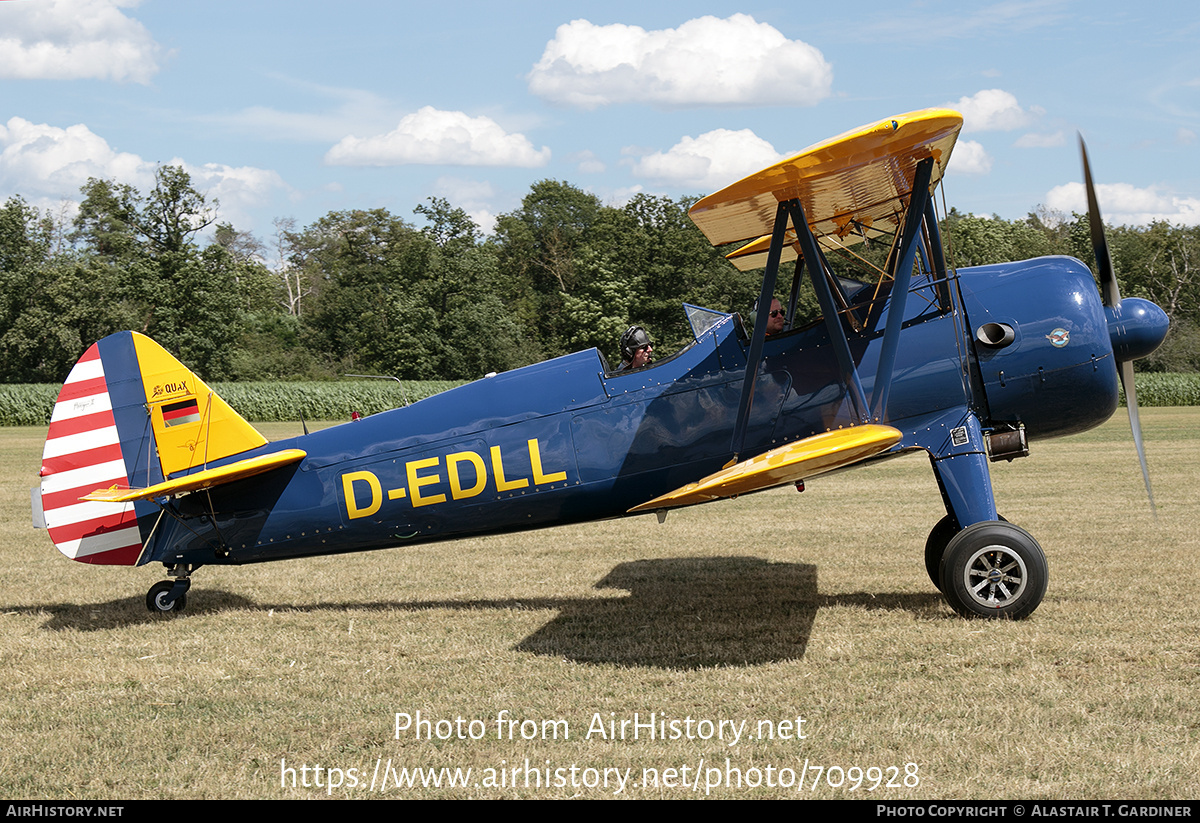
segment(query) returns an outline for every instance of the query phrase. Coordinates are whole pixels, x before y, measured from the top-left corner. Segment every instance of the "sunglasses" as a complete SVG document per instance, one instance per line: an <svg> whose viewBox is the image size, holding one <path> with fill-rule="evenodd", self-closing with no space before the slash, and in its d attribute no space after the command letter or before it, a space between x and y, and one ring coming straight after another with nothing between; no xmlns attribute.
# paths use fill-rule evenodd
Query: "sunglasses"
<svg viewBox="0 0 1200 823"><path fill-rule="evenodd" d="M782 316L786 318L786 312L783 310L773 310L769 312L769 316L773 318L778 316Z"/></svg>

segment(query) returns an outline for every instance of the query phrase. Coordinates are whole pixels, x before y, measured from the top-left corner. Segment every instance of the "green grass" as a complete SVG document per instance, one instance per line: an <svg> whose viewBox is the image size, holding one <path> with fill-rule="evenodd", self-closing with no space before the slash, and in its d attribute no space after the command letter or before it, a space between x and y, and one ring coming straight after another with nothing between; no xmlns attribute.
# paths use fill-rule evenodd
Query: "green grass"
<svg viewBox="0 0 1200 823"><path fill-rule="evenodd" d="M0 795L11 798L318 798L326 789L280 787L281 764L360 769L368 781L376 762L425 767L493 768L629 769L640 783L644 769L742 770L743 786L713 788L713 797L1161 799L1200 797L1200 598L1196 584L1195 490L1200 479L1200 409L1142 410L1159 514L1152 519L1123 415L1087 435L1035 444L1030 458L993 467L1001 513L1039 538L1050 559L1050 588L1033 617L1017 624L956 618L927 579L921 557L926 534L943 512L927 461L917 455L810 481L806 491L778 490L672 513L662 526L652 516L399 550L235 568L204 568L196 574L187 612L173 619L150 615L141 601L157 570L91 567L65 560L27 520L44 429L0 430L0 668L7 680L0 711ZM747 722L742 740L586 740L589 724L653 714L660 718ZM896 768L896 787L808 788L802 790L744 785L782 769L799 770L808 765ZM333 797L612 797L615 787L528 787L518 786L332 791ZM485 723L486 739L417 740L409 731L394 737L395 714ZM777 724L801 717L804 739L751 739L762 720ZM495 739L496 719L501 712L538 730L532 739ZM700 789L636 786L622 797L706 796ZM542 721L567 721L570 739L543 739ZM290 424L264 427L273 437L296 433ZM916 765L917 787L902 785L908 763Z"/></svg>

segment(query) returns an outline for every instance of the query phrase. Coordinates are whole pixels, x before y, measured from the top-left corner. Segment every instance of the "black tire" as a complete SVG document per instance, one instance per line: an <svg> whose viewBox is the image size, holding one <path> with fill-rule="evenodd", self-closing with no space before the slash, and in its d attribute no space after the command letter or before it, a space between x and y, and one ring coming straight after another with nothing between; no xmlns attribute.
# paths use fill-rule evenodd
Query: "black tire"
<svg viewBox="0 0 1200 823"><path fill-rule="evenodd" d="M174 585L174 581L161 581L151 587L146 597L146 604L149 611L160 614L182 612L186 606L186 592L182 594L172 603L168 605L164 602Z"/></svg>
<svg viewBox="0 0 1200 823"><path fill-rule="evenodd" d="M929 534L925 549L925 562L927 573L932 583L941 591L941 562L950 540L961 531L956 518L948 514L938 521ZM999 521L1008 522L1002 515L997 515Z"/></svg>
<svg viewBox="0 0 1200 823"><path fill-rule="evenodd" d="M952 608L962 616L1019 619L1029 616L1040 604L1047 588L1048 566L1043 550L1034 538L1023 529L1003 521L985 521L968 526L951 539L944 553L941 566L941 588Z"/></svg>
<svg viewBox="0 0 1200 823"><path fill-rule="evenodd" d="M928 536L925 548L925 563L927 572L930 579L937 588L941 590L940 572L943 555L951 539L961 530L956 519L951 515L945 515L933 528Z"/></svg>

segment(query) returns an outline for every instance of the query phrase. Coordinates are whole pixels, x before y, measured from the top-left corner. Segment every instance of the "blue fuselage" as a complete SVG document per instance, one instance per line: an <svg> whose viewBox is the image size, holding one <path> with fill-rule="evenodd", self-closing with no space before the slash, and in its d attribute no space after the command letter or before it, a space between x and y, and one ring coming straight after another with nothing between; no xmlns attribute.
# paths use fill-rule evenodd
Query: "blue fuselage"
<svg viewBox="0 0 1200 823"><path fill-rule="evenodd" d="M143 562L203 564L249 562L367 549L620 516L632 507L712 473L735 457L731 436L741 400L749 343L736 318L730 315L702 333L684 350L643 370L612 374L594 349L486 378L408 406L264 447L260 453L295 447L308 453L302 463L176 501L180 517L162 521ZM1117 378L1107 320L1089 270L1071 258L1044 258L1023 263L961 270L952 300L939 302L933 283L912 289L884 420L905 434L892 453L920 447L936 458L983 447L975 437L959 443L962 421L972 415L985 430L995 424L1023 423L1032 437L1068 434L1096 426L1111 416L1117 401ZM766 339L740 459L855 421L848 416L848 397L823 323ZM846 329L864 391L871 396L886 310L863 332ZM1012 329L1012 339L1001 346L980 344L976 330L989 323Z"/></svg>

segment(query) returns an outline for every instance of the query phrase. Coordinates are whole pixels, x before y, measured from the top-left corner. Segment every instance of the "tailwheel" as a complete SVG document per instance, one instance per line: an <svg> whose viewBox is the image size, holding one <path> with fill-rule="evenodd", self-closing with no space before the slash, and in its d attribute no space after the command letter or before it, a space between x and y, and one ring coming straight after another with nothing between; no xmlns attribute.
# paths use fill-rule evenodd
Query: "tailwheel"
<svg viewBox="0 0 1200 823"><path fill-rule="evenodd" d="M1042 601L1048 583L1048 565L1043 551L1037 541L1023 529L1003 521L984 521L967 527L951 538L945 550L940 567L940 587L952 608L962 616L1021 619L1032 613Z"/></svg>
<svg viewBox="0 0 1200 823"><path fill-rule="evenodd" d="M146 604L149 611L162 614L181 612L186 608L186 591L191 583L185 578L174 581L168 580L157 583L151 587L146 597ZM178 593L173 593L178 585L181 589Z"/></svg>

